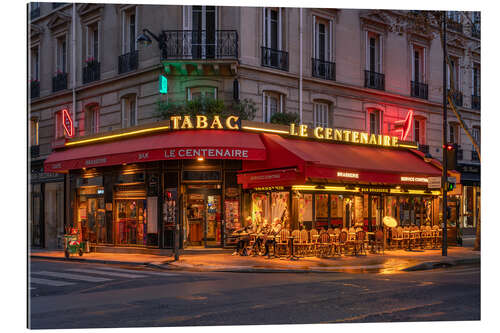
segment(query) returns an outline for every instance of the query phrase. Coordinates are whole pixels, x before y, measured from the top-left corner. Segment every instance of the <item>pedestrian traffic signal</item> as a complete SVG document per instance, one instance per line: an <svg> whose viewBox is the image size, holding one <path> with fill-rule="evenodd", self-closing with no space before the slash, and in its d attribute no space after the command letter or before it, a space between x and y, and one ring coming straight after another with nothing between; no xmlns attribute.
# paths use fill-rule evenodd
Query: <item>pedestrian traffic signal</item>
<svg viewBox="0 0 500 333"><path fill-rule="evenodd" d="M159 78L159 93L162 94L167 94L168 90L168 82L167 78L164 75L160 75Z"/></svg>
<svg viewBox="0 0 500 333"><path fill-rule="evenodd" d="M447 191L453 191L455 189L456 185L456 184L451 182L447 182Z"/></svg>

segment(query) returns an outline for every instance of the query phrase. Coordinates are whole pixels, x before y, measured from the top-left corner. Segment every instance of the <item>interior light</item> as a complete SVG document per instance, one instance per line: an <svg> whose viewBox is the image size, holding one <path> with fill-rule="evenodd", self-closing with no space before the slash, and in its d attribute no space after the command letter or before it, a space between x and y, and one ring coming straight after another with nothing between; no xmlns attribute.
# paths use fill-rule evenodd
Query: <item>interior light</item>
<svg viewBox="0 0 500 333"><path fill-rule="evenodd" d="M197 156L197 161L204 161L204 157L202 156L198 157Z"/></svg>

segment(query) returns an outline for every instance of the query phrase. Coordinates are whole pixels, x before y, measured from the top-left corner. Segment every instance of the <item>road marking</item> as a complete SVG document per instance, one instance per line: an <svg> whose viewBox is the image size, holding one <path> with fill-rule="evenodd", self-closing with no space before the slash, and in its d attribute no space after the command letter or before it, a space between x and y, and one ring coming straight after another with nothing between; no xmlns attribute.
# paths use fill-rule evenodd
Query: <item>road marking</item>
<svg viewBox="0 0 500 333"><path fill-rule="evenodd" d="M133 274L117 273L91 269L68 269L67 271L79 272L86 273L96 274L114 276L128 278L144 278L148 276L143 275Z"/></svg>
<svg viewBox="0 0 500 333"><path fill-rule="evenodd" d="M70 282L66 282L60 281L50 280L38 278L31 278L30 281L32 283L40 284L44 285L55 286L65 286L74 285L75 283Z"/></svg>
<svg viewBox="0 0 500 333"><path fill-rule="evenodd" d="M94 267L97 269L107 270L112 271L129 273L132 272L139 272L140 274L144 274L162 276L178 276L178 274L168 273L164 272L146 271L141 271L125 269L121 269L108 267Z"/></svg>
<svg viewBox="0 0 500 333"><path fill-rule="evenodd" d="M43 275L47 276L63 278L73 280L78 280L90 282L101 282L112 281L112 279L100 277L97 277L82 275L73 274L57 272L43 271L39 271L41 272L32 272L32 274Z"/></svg>

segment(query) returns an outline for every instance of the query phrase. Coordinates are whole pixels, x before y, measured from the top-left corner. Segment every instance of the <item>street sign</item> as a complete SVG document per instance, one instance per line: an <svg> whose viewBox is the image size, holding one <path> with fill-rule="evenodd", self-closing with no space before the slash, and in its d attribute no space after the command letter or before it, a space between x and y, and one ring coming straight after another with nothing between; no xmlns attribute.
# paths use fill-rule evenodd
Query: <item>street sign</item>
<svg viewBox="0 0 500 333"><path fill-rule="evenodd" d="M455 183L456 185L456 177L449 176L448 178L448 182L451 183Z"/></svg>
<svg viewBox="0 0 500 333"><path fill-rule="evenodd" d="M428 188L441 188L441 177L429 177L428 180Z"/></svg>

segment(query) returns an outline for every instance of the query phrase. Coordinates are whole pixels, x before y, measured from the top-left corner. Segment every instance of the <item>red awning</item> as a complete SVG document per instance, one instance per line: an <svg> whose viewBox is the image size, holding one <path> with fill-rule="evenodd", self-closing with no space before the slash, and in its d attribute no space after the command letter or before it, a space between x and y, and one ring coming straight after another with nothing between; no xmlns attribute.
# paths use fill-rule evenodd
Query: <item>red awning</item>
<svg viewBox="0 0 500 333"><path fill-rule="evenodd" d="M201 156L208 159L261 160L266 160L266 150L258 134L235 131L211 130L197 130L195 131L185 131L167 132L155 135L127 139L118 141L95 144L72 148L52 153L45 161L45 172L61 172L65 170L114 165L129 163L146 162L173 159L195 159Z"/></svg>
<svg viewBox="0 0 500 333"><path fill-rule="evenodd" d="M264 161L249 161L243 163L243 170L238 177L240 183L247 187L252 187L276 185L296 185L303 184L308 181L350 182L376 184L400 184L427 185L427 177L441 176L441 171L436 167L410 151L376 147L312 141L286 138L272 134L260 134L267 149L268 158ZM283 173L284 169L288 170L293 169L296 174L294 178L289 172ZM286 174L286 177L278 176Z"/></svg>

